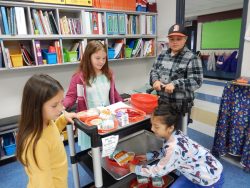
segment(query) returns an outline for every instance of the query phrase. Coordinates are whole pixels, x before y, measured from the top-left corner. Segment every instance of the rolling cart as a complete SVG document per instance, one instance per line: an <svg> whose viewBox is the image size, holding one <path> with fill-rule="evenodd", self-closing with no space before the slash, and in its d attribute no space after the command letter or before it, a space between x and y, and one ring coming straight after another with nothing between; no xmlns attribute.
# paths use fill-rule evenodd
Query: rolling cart
<svg viewBox="0 0 250 188"><path fill-rule="evenodd" d="M75 188L80 188L78 169L77 162L87 171L93 172L93 178L94 182L84 187L98 187L96 188L105 187L113 188L122 187L129 187L131 181L136 178L136 174L131 174L127 168L128 172L124 171L124 170L117 172L115 168L109 167L105 162L105 158L101 158L101 138L113 135L119 135L119 141L118 146L125 150L130 151L139 152L146 152L147 149L159 149L162 145L163 141L160 139L157 140L153 133L149 131L151 127L150 121L149 117L143 120L134 124L131 124L125 127L121 127L118 129L109 133L102 135L98 134L97 126L88 126L86 125L78 119L74 119L74 123L75 127L89 135L91 139L91 149L83 151L76 153L73 132L73 127L70 125L67 126L69 148L70 150L70 156L72 167ZM171 183L177 177L174 173L170 173Z"/></svg>

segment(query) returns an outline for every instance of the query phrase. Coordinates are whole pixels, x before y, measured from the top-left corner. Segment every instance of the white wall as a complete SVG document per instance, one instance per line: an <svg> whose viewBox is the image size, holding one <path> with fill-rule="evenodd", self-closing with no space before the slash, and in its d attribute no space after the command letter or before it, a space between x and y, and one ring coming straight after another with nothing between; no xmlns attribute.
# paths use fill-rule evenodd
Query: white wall
<svg viewBox="0 0 250 188"><path fill-rule="evenodd" d="M23 87L25 83L29 77L36 73L44 73L48 74L52 76L60 82L66 90L67 90L70 79L77 66L78 65L69 65L65 66L58 66L38 68L34 68L19 70L12 70L0 71L0 118L16 115L20 114L20 107ZM120 93L129 92L135 89L139 88L148 83L149 76L149 72L153 62L154 62L154 58L150 58L146 59L126 61L120 61L110 62L110 66L113 70L115 74L116 82L116 87ZM175 19L176 1L172 0L164 1L166 0L157 0L158 6L158 34L159 38L166 38L167 33L170 26L175 23Z"/></svg>
<svg viewBox="0 0 250 188"><path fill-rule="evenodd" d="M246 76L250 77L250 55L249 51L250 47L250 41L246 41L245 39L244 46L243 54L242 63L241 72L241 76ZM248 28L250 27L250 2L248 5L247 25L247 29Z"/></svg>
<svg viewBox="0 0 250 188"><path fill-rule="evenodd" d="M158 18L157 23L158 21L158 40L163 41L167 39L166 37L168 33L169 28L176 22L176 0L157 0Z"/></svg>
<svg viewBox="0 0 250 188"><path fill-rule="evenodd" d="M1 71L0 74L0 118L2 118L14 115L20 114L20 108L22 92L24 85L28 78L34 74L45 73L50 75L59 81L63 86L66 92L68 87L70 79L72 75L76 69L77 65L68 65L66 66L58 66L39 68L34 68L19 70L15 70ZM149 58L149 59L133 61L120 61L110 62L110 66L115 73L116 83L117 88L120 93L126 92L138 88L142 86L148 82L148 74L152 64L155 58Z"/></svg>

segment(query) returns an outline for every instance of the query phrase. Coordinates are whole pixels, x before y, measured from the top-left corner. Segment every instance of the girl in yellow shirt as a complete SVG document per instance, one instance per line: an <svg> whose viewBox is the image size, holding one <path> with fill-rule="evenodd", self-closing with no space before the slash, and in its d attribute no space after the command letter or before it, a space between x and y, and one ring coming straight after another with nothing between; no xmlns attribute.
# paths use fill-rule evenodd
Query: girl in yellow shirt
<svg viewBox="0 0 250 188"><path fill-rule="evenodd" d="M64 109L62 102L64 95L63 88L59 82L48 75L41 74L32 76L27 82L24 87L21 108L21 117L20 119L17 137L17 158L24 166L29 179L27 188L68 188L67 179L67 175L68 167L67 158L63 143L60 136L60 132L64 129L68 122L73 123L72 118L77 117L75 113L70 113L66 112L62 113Z"/></svg>

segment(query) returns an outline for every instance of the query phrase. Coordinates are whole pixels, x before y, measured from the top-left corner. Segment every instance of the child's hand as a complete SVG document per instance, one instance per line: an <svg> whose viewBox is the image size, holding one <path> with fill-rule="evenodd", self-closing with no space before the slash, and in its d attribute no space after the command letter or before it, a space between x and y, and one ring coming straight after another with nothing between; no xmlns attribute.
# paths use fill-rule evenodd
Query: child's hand
<svg viewBox="0 0 250 188"><path fill-rule="evenodd" d="M153 88L157 91L160 91L161 89L161 85L162 83L161 82L157 80L157 82L156 80L153 84Z"/></svg>
<svg viewBox="0 0 250 188"><path fill-rule="evenodd" d="M131 173L134 173L135 171L135 165L131 163L128 163L129 169Z"/></svg>
<svg viewBox="0 0 250 188"><path fill-rule="evenodd" d="M77 118L77 114L73 112L70 113L66 111L64 111L64 115L66 120L71 123L74 124L73 120L71 119L76 118Z"/></svg>
<svg viewBox="0 0 250 188"><path fill-rule="evenodd" d="M146 155L136 155L135 158L139 160L141 162L147 161Z"/></svg>
<svg viewBox="0 0 250 188"><path fill-rule="evenodd" d="M170 83L166 85L165 88L165 92L171 94L172 94L175 88L174 84L172 83Z"/></svg>

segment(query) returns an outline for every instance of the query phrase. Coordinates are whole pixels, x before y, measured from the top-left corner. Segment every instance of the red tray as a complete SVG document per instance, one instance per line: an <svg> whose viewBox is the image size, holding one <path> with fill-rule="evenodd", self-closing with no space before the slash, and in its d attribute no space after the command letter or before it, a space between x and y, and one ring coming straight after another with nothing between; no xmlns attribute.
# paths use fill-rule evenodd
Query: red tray
<svg viewBox="0 0 250 188"><path fill-rule="evenodd" d="M124 108L119 108L115 110L115 114L116 113L120 111L123 111L127 113L129 118L129 122L132 123L140 121L144 119L146 115L146 113L144 111L137 109L129 107L122 107Z"/></svg>
<svg viewBox="0 0 250 188"><path fill-rule="evenodd" d="M108 157L106 157L106 160L109 165L117 167L124 168L128 169L129 168L128 164L123 165L119 165L115 160L113 160ZM132 161L129 162L135 165L139 164L140 161L137 159L136 160L136 156Z"/></svg>
<svg viewBox="0 0 250 188"><path fill-rule="evenodd" d="M117 120L115 118L114 120L114 128L108 129L98 129L98 133L100 134L107 133L111 131L116 130L118 128L118 124L119 124ZM93 116L88 118L85 120L85 122L88 126L92 126L94 124L91 124L91 121L95 119L103 119L98 116Z"/></svg>
<svg viewBox="0 0 250 188"><path fill-rule="evenodd" d="M79 119L83 122L87 121L85 120L91 117L97 116L97 114L93 115L88 115L87 112L89 110L85 110L85 111L78 112L77 115Z"/></svg>

